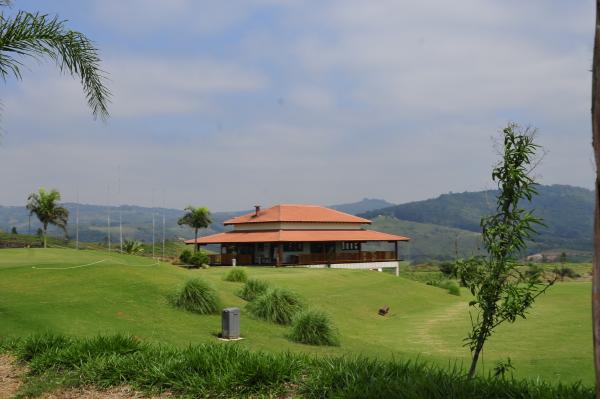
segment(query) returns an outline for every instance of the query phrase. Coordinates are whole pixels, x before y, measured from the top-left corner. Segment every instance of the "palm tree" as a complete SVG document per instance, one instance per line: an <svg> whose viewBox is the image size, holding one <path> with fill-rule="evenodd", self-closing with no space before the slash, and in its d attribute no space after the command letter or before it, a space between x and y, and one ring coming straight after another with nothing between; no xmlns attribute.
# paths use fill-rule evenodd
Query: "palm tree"
<svg viewBox="0 0 600 399"><path fill-rule="evenodd" d="M49 224L54 225L62 229L66 233L66 227L69 214L68 210L57 203L61 198L60 193L54 189L48 192L43 188L39 188L38 193L29 194L28 201L26 208L30 211L30 215L35 214L42 224L43 226L43 238L44 248L47 248L47 228Z"/></svg>
<svg viewBox="0 0 600 399"><path fill-rule="evenodd" d="M19 11L13 16L6 16L0 11L0 76L4 81L11 75L21 81L21 69L24 65L22 59L28 57L38 60L46 57L56 62L60 70L80 79L88 104L92 111L94 117L100 116L103 120L108 117L107 106L109 102L110 93L104 84L105 76L99 65L100 61L97 50L92 42L82 33L67 29L64 21L42 14ZM0 7L10 5L11 0L0 0Z"/></svg>
<svg viewBox="0 0 600 399"><path fill-rule="evenodd" d="M186 225L194 229L195 235L195 241L197 240L198 232L199 228L207 228L212 222L210 215L210 211L206 207L202 207L196 208L192 206L189 206L184 209L188 212L178 220L178 225ZM197 245L195 245L195 250L197 250Z"/></svg>

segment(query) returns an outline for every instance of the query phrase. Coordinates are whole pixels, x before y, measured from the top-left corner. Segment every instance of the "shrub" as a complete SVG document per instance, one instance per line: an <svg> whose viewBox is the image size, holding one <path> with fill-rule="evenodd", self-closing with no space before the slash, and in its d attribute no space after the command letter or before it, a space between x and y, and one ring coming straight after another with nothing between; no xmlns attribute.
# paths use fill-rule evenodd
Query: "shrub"
<svg viewBox="0 0 600 399"><path fill-rule="evenodd" d="M581 276L571 268L567 267L561 267L559 268L554 269L554 273L558 276L559 276L561 281L563 281L565 277L572 278L577 278Z"/></svg>
<svg viewBox="0 0 600 399"><path fill-rule="evenodd" d="M338 334L329 316L325 312L314 310L310 310L299 313L293 320L292 325L292 330L289 337L292 341L309 345L330 346L339 346L339 341Z"/></svg>
<svg viewBox="0 0 600 399"><path fill-rule="evenodd" d="M192 253L190 250L186 249L182 251L182 252L179 256L180 261L185 264L191 264L190 262L191 256L192 258Z"/></svg>
<svg viewBox="0 0 600 399"><path fill-rule="evenodd" d="M266 281L255 279L249 279L240 291L236 294L241 298L249 302L255 300L259 296L265 293L268 289L269 285Z"/></svg>
<svg viewBox="0 0 600 399"><path fill-rule="evenodd" d="M245 282L248 280L247 275L244 269L236 267L229 271L229 272L224 278L225 281L236 282Z"/></svg>
<svg viewBox="0 0 600 399"><path fill-rule="evenodd" d="M304 309L304 304L299 295L292 291L286 289L277 288L267 290L267 292L261 295L247 305L247 309L251 314L260 319L277 323L277 324L288 325L297 314Z"/></svg>
<svg viewBox="0 0 600 399"><path fill-rule="evenodd" d="M426 284L447 290L449 294L460 296L460 289L458 285L455 281L446 279L436 279L438 280L433 279L426 282Z"/></svg>
<svg viewBox="0 0 600 399"><path fill-rule="evenodd" d="M134 240L125 240L123 243L123 251L128 254L137 255L142 254L144 251L143 245L140 241Z"/></svg>
<svg viewBox="0 0 600 399"><path fill-rule="evenodd" d="M438 265L440 271L446 276L450 277L454 277L456 275L455 264L452 262L443 262Z"/></svg>
<svg viewBox="0 0 600 399"><path fill-rule="evenodd" d="M214 314L218 313L221 307L221 303L216 290L203 280L199 279L190 279L173 300L175 306L195 313L204 314Z"/></svg>
<svg viewBox="0 0 600 399"><path fill-rule="evenodd" d="M446 290L447 288L449 294L457 296L460 296L461 294L460 289L457 283L453 281L449 281L449 282L446 287Z"/></svg>
<svg viewBox="0 0 600 399"><path fill-rule="evenodd" d="M204 251L203 250L199 250L192 255L190 259L190 263L195 266L199 267L204 264L208 264L209 262L209 258L208 254Z"/></svg>
<svg viewBox="0 0 600 399"><path fill-rule="evenodd" d="M543 267L534 264L530 264L525 272L526 275L530 277L538 277L542 275L544 271Z"/></svg>

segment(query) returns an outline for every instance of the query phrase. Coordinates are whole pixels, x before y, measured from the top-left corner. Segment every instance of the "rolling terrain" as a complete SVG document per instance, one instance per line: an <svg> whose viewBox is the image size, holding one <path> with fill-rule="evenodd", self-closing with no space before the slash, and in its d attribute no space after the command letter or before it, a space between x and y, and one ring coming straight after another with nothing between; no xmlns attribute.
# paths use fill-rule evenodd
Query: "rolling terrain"
<svg viewBox="0 0 600 399"><path fill-rule="evenodd" d="M184 347L191 343L218 342L214 336L220 329L220 316L200 316L173 308L166 299L189 278L201 277L216 287L225 306L239 306L242 310L242 334L245 339L235 344L254 350L287 351L320 355L364 354L371 357L427 360L444 367L467 362L469 354L462 341L469 329L468 294L463 290L462 296L449 295L445 290L386 273L354 270L250 268L246 269L250 277L264 279L274 286L290 288L303 296L309 305L323 310L330 314L341 335L341 347L315 347L293 343L286 338L288 328L250 318L244 309L246 302L235 295L242 284L222 281L228 268L188 270L144 258L90 250L78 251L67 249L5 249L0 254L0 338L11 338L47 331L83 337L116 333L132 334L144 340ZM485 353L483 372L492 369L497 362L510 357L516 369L515 377L567 382L582 380L589 385L593 380L592 345L589 296L590 281L572 281L557 284L535 304L527 319L518 321L515 325L503 325L491 339ZM377 316L377 308L388 305L391 310L386 317Z"/></svg>

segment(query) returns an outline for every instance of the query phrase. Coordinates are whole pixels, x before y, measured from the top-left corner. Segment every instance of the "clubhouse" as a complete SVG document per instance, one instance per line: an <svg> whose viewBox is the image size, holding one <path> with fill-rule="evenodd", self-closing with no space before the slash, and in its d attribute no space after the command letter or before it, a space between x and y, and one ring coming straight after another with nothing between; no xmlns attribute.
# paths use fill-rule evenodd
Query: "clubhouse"
<svg viewBox="0 0 600 399"><path fill-rule="evenodd" d="M307 265L327 267L365 268L396 267L400 259L398 243L411 240L406 237L365 229L365 225L371 224L370 220L328 208L314 205L281 204L263 210L260 206L255 206L254 212L233 218L224 222L225 226L233 226L233 230L186 241L186 244L194 245L198 247L210 244L220 244L220 253L210 256L210 265L273 265L277 266L298 265Z"/></svg>

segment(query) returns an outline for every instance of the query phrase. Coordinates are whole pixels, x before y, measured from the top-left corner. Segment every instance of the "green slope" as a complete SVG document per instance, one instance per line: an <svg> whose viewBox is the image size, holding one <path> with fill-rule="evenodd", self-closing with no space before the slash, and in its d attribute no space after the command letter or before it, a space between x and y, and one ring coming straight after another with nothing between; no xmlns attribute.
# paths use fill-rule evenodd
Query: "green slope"
<svg viewBox="0 0 600 399"><path fill-rule="evenodd" d="M203 277L217 287L225 306L244 306L245 302L234 294L241 284L222 281L227 268L186 270L167 264L156 264L148 259L123 255L108 256L103 252L62 249L9 249L0 251L0 337L15 337L48 330L80 336L120 332L133 334L147 340L184 346L190 343L214 341L221 324L218 316L197 316L168 306L166 296L191 277ZM421 358L445 366L454 362L467 362L468 354L461 341L468 331L468 296L455 297L440 289L388 274L368 271L297 269L253 268L246 270L251 277L268 280L272 285L291 288L301 294L311 306L323 309L329 313L339 328L342 340L340 348L320 348L292 343L286 339L287 328L251 319L242 309L242 333L245 339L236 344L253 349L331 354L361 353L381 357ZM590 284L586 282L559 283L536 306L528 319L502 328L486 348L484 363L487 371L498 361L510 356L517 369L516 376L559 381L592 380L593 373L589 299ZM377 308L390 305L391 311L387 317L377 316Z"/></svg>
<svg viewBox="0 0 600 399"><path fill-rule="evenodd" d="M563 185L541 186L537 187L539 192L529 207L535 209L538 216L544 219L545 227L541 226L537 229L540 234L530 246L530 252L534 252L559 248L582 251L591 251L592 243L592 229L594 198L593 192L584 188ZM482 191L444 194L436 198L393 206L361 214L363 217L374 218L380 215L392 216L398 219L422 223L433 224L462 229L477 232L481 232L480 223L481 218L494 212L496 191Z"/></svg>
<svg viewBox="0 0 600 399"><path fill-rule="evenodd" d="M393 217L385 216L379 216L373 219L373 224L368 228L384 232L411 237L411 242L400 244L399 249L404 259L416 263L432 260L444 260L471 256L480 253L481 244L480 233L438 225L399 220Z"/></svg>

